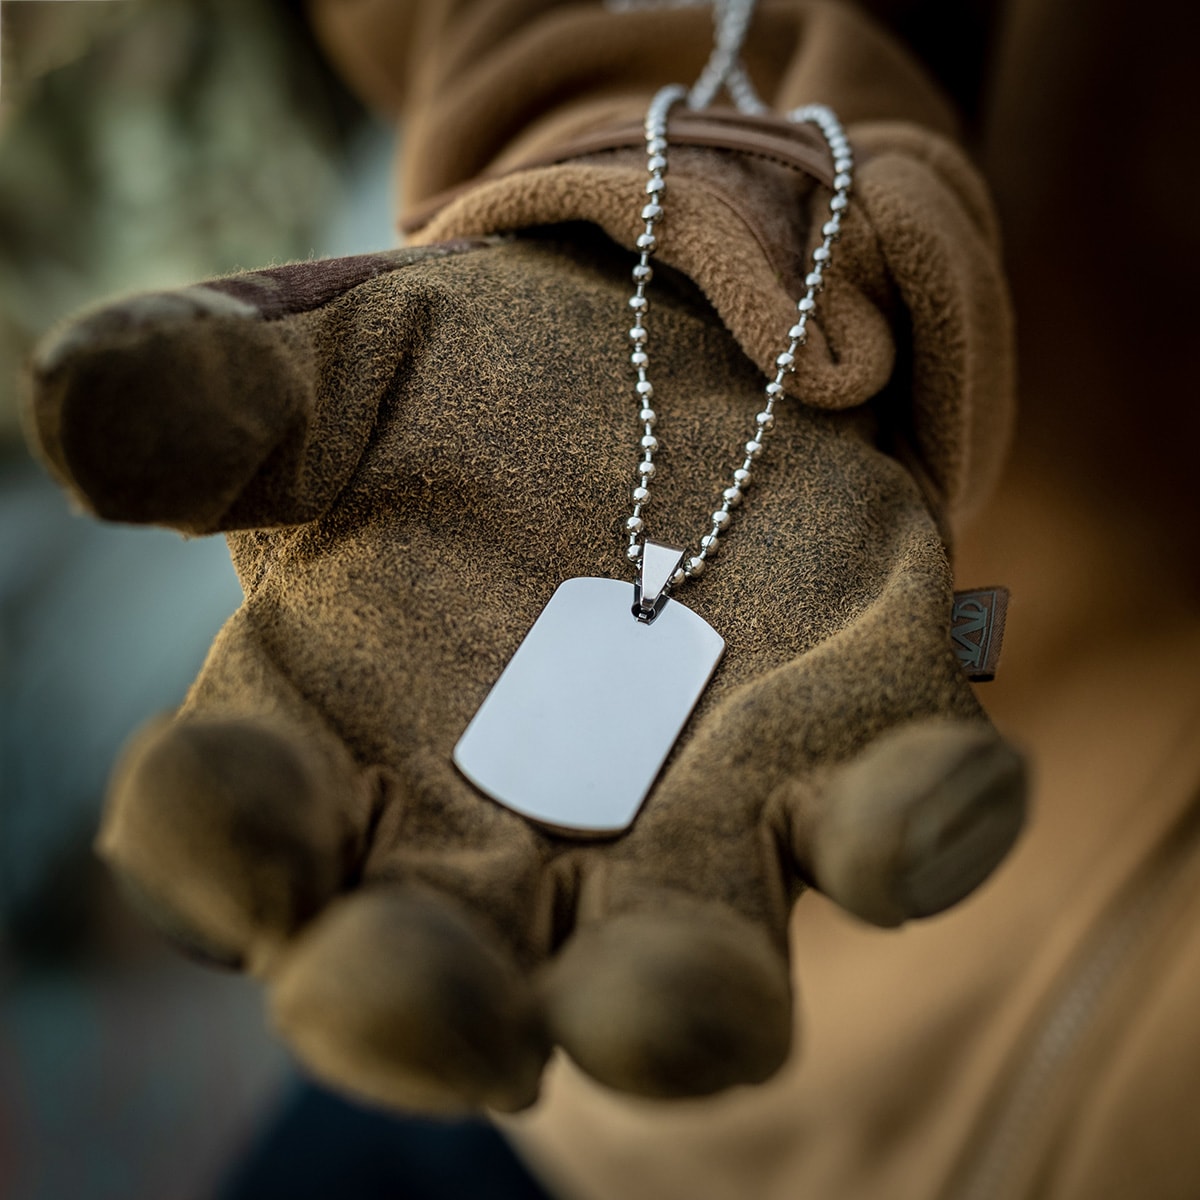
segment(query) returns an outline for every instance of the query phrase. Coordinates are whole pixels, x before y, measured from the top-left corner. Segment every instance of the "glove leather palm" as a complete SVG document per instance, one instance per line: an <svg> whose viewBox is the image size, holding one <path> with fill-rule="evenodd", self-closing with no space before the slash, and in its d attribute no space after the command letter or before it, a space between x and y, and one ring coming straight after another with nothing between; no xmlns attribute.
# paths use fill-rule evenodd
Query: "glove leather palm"
<svg viewBox="0 0 1200 1200"><path fill-rule="evenodd" d="M82 317L45 343L34 367L34 427L49 465L87 507L106 519L167 524L192 534L225 531L246 593L178 714L138 735L114 775L99 847L159 925L195 953L260 974L278 1027L303 1061L330 1082L386 1104L435 1110L528 1105L555 1043L602 1083L649 1096L690 1096L767 1078L786 1058L793 1033L786 922L793 899L810 883L865 919L887 926L937 911L969 892L1008 850L1022 819L1021 763L985 722L948 641L952 577L939 528L910 472L896 459L883 403L824 413L787 400L751 490L708 574L679 595L727 639L725 658L631 831L594 843L549 835L478 793L451 765L455 741L560 581L577 575L628 577L623 533L638 436L626 337L629 255L582 225L504 240L474 241L275 269L117 303ZM687 278L661 269L652 288L652 356L662 450L648 520L653 537L689 543L703 530L761 402L762 377Z"/></svg>

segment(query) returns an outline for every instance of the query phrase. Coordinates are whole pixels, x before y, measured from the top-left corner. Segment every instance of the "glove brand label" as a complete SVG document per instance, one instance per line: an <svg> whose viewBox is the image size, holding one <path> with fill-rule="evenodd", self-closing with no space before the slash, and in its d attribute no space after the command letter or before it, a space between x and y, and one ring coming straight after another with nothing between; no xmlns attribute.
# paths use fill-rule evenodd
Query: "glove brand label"
<svg viewBox="0 0 1200 1200"><path fill-rule="evenodd" d="M994 678L1002 644L1009 593L1005 587L989 588L955 593L951 625L951 635L954 649L968 677L973 681L984 682Z"/></svg>

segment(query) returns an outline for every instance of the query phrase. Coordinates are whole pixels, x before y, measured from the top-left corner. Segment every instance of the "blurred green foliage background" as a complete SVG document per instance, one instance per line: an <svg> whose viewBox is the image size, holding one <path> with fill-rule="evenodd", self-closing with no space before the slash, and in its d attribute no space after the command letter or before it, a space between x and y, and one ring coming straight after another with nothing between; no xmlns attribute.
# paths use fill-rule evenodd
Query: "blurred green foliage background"
<svg viewBox="0 0 1200 1200"><path fill-rule="evenodd" d="M221 540L186 541L164 531L109 527L73 513L23 445L19 429L21 364L39 335L70 313L115 293L180 285L208 276L292 259L355 253L393 244L390 191L392 132L371 123L328 71L310 38L299 4L283 0L1 0L0 5L0 1194L6 1200L163 1200L210 1195L288 1077L282 1054L266 1033L255 987L182 961L130 917L89 850L109 767L124 738L149 715L178 703L216 630L240 596Z"/></svg>

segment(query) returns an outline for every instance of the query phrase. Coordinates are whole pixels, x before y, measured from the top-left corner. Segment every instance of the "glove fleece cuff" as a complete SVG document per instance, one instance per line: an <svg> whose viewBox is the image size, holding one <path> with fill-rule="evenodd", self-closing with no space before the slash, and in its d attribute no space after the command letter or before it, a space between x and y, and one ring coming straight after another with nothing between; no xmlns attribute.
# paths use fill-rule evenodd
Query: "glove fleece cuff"
<svg viewBox="0 0 1200 1200"><path fill-rule="evenodd" d="M933 505L953 526L990 492L1007 447L1012 414L1011 323L994 222L982 183L957 148L943 138L907 124L880 121L849 130L859 155L858 184L844 224L837 259L794 372L784 378L790 396L819 409L847 409L879 398L894 435L912 449L931 485ZM765 375L774 375L774 358L785 345L811 250L818 243L827 197L816 173L747 152L684 145L672 150L667 219L662 224L656 259L683 272L698 285L746 354ZM414 237L421 244L578 220L595 223L620 245L632 246L642 229L645 174L638 149L617 149L554 165L516 171L466 190L429 219Z"/></svg>
<svg viewBox="0 0 1200 1200"><path fill-rule="evenodd" d="M877 400L895 451L917 474L943 527L954 528L986 499L1007 451L1013 410L1012 331L995 224L985 186L954 142L956 121L949 106L908 55L855 7L830 0L763 0L750 26L744 56L748 74L775 113L816 101L836 109L855 147L859 170L836 261L787 391L821 410L847 408ZM395 4L312 0L313 22L330 55L365 98L405 121L400 171L415 241L422 244L572 221L593 221L620 245L633 246L646 179L639 145L578 153L580 139L641 122L650 98L663 84L696 79L712 45L712 15L705 6L613 11L602 6L540 6L521 0L445 0L421 5L400 29ZM818 151L816 170L751 149L686 144L685 137L672 148L667 207L656 257L692 278L759 371L774 373L827 204ZM774 134L814 151L817 142L777 119ZM770 120L740 118L761 133ZM455 198L439 209L435 202L452 188ZM694 117L672 117L672 131Z"/></svg>

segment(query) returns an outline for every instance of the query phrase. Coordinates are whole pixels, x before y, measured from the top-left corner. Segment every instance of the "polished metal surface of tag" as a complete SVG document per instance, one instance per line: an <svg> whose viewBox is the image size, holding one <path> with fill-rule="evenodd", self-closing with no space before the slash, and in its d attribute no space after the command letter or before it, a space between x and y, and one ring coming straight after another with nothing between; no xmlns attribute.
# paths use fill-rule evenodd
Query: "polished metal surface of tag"
<svg viewBox="0 0 1200 1200"><path fill-rule="evenodd" d="M454 762L469 780L496 801L557 833L599 836L619 833L630 825L724 652L724 640L698 615L675 600L664 600L652 622L634 617L634 591L627 582L598 578L574 578L560 584L455 747Z"/></svg>

